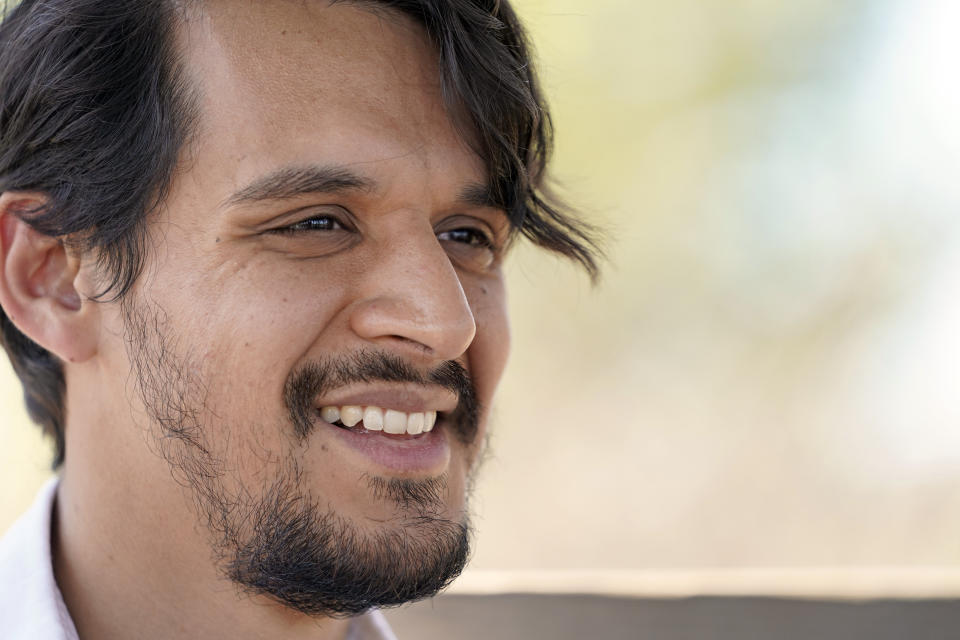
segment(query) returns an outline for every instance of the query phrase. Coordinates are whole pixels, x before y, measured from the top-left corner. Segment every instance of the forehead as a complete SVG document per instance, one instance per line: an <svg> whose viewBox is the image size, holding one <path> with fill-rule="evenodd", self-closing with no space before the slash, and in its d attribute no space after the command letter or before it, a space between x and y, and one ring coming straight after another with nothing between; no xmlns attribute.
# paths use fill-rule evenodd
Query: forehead
<svg viewBox="0 0 960 640"><path fill-rule="evenodd" d="M437 51L420 25L404 15L391 10L375 10L358 3L330 4L324 0L289 0L259 1L210 0L185 21L180 38L187 75L199 90L201 107L198 137L200 150L214 151L218 163L230 165L232 173L228 180L237 184L278 166L329 163L366 165L375 174L378 163L405 158L408 165L448 174L453 181L475 179L483 166L452 125L442 99Z"/></svg>

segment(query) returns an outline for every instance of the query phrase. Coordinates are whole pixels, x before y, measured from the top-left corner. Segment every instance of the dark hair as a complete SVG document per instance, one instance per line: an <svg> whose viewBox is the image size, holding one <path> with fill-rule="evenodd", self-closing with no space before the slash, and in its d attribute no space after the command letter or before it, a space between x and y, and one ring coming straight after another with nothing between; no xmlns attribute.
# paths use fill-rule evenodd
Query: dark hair
<svg viewBox="0 0 960 640"><path fill-rule="evenodd" d="M0 24L0 191L26 190L44 193L48 201L39 209L20 214L39 233L62 238L77 250L95 255L106 282L98 297L122 297L138 278L145 256L145 216L163 201L184 144L190 138L197 115L196 102L180 71L174 35L181 0L21 0ZM536 244L576 260L595 279L598 253L592 227L570 216L546 190L545 171L552 145L552 127L531 62L526 35L507 0L363 0L357 4L394 9L418 20L439 49L444 98L462 130L469 131L488 171L491 195L507 212L515 230ZM65 386L61 361L18 331L0 309L0 338L24 387L29 414L55 441L54 468L62 464L65 455L63 394Z"/></svg>

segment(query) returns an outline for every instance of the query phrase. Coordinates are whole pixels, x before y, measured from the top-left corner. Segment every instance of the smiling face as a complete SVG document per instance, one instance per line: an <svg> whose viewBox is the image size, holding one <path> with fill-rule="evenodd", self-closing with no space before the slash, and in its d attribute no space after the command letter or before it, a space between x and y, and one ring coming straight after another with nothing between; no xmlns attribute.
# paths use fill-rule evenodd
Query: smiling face
<svg viewBox="0 0 960 640"><path fill-rule="evenodd" d="M188 532L198 516L182 506L196 501L220 570L253 590L273 595L305 613L355 612L401 593L400 582L419 582L422 598L425 578L433 576L436 588L456 573L464 558L465 495L470 473L482 446L488 408L505 364L508 341L501 262L510 231L505 215L485 202L483 164L454 128L441 98L436 51L418 26L400 15L324 3L211 2L185 23L181 36L186 75L199 91L199 126L162 208L148 219L150 246L142 278L122 302L105 305L99 380L121 400L94 399L103 416L131 415L150 437L129 463L150 476L148 457L161 452L186 490L182 504L158 507ZM322 590L322 574L310 586L286 584L287 599L269 584L277 575L351 571L388 580L342 602ZM263 566L290 547L304 544L312 564ZM176 485L158 470L143 486Z"/></svg>

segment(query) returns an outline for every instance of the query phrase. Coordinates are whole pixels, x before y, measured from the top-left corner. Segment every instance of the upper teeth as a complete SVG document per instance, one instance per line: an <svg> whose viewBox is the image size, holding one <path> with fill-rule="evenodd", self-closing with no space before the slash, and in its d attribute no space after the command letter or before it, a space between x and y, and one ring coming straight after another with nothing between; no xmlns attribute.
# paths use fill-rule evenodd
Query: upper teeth
<svg viewBox="0 0 960 640"><path fill-rule="evenodd" d="M363 407L359 406L346 405L346 406L329 406L320 408L320 414L323 420L331 424L340 421L344 426L353 427L362 421L364 428L371 431L383 431L390 434L410 434L414 435L431 431L435 424L438 412L433 411L408 413L391 409L385 409L374 406Z"/></svg>

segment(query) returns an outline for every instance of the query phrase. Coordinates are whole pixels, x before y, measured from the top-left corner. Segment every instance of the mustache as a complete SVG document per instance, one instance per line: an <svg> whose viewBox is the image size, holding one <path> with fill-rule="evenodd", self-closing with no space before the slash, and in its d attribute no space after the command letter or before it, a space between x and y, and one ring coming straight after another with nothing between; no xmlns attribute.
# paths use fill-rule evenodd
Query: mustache
<svg viewBox="0 0 960 640"><path fill-rule="evenodd" d="M449 416L454 435L465 445L471 445L477 437L480 408L474 384L465 368L457 361L447 361L425 374L398 356L382 351L362 350L346 356L333 357L307 362L291 372L284 385L284 401L298 437L304 439L313 431L317 422L315 399L340 387L352 384L377 382L406 383L424 386L436 385L455 393L458 399L458 406Z"/></svg>

